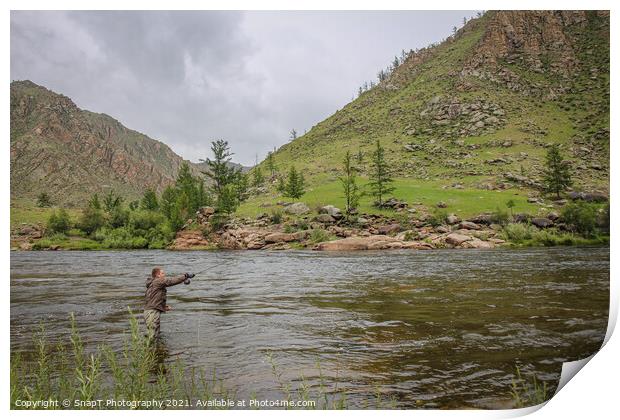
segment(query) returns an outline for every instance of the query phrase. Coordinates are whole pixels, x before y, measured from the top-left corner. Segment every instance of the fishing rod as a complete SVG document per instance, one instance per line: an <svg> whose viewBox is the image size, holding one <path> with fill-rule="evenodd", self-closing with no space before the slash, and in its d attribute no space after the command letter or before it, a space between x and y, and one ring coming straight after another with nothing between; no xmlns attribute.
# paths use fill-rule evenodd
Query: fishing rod
<svg viewBox="0 0 620 420"><path fill-rule="evenodd" d="M209 266L198 272L191 274L193 275L187 276L186 274L186 278L184 282L185 285L189 285L192 281L190 279L197 275L201 274L209 270L223 265L227 263L227 261L222 261L222 262Z"/></svg>
<svg viewBox="0 0 620 420"><path fill-rule="evenodd" d="M200 271L195 273L197 275L201 274L209 270L223 265L227 263L227 261L223 261L223 262L218 263L214 265L209 266L206 268Z"/></svg>

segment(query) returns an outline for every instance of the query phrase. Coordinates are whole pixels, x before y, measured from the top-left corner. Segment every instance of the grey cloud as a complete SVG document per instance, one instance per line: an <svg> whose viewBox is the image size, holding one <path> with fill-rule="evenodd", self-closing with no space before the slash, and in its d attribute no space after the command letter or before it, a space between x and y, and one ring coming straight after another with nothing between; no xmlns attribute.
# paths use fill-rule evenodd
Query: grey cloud
<svg viewBox="0 0 620 420"><path fill-rule="evenodd" d="M474 12L228 12L224 11L182 12L128 12L12 11L11 16L11 76L13 80L28 79L71 97L81 107L96 112L104 112L118 119L125 125L165 142L185 158L195 161L208 155L210 141L217 138L228 139L238 160L253 165L256 153L261 160L267 151L286 142L291 127L302 133L347 103L360 84L370 79L402 49L421 47L447 36L452 27Z"/></svg>

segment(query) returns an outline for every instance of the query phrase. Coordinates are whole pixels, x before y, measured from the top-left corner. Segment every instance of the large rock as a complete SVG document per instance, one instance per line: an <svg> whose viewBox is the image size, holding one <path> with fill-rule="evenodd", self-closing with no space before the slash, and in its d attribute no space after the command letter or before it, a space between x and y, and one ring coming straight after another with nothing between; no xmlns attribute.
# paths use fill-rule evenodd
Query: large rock
<svg viewBox="0 0 620 420"><path fill-rule="evenodd" d="M205 239L201 231L195 230L190 230L186 231L182 231L178 232L175 239L173 243L169 248L175 250L184 250L196 248L203 248L208 247L211 245L207 239Z"/></svg>
<svg viewBox="0 0 620 420"><path fill-rule="evenodd" d="M459 229L472 230L479 230L481 229L480 225L470 221L463 221L458 225Z"/></svg>
<svg viewBox="0 0 620 420"><path fill-rule="evenodd" d="M476 216L468 219L469 222L472 222L478 224L489 225L491 224L493 220L492 215L488 214L480 214Z"/></svg>
<svg viewBox="0 0 620 420"><path fill-rule="evenodd" d="M310 212L310 209L305 203L301 202L296 202L298 203L294 203L287 205L284 209L284 211L289 214L298 215L300 215L305 214Z"/></svg>
<svg viewBox="0 0 620 420"><path fill-rule="evenodd" d="M449 233L451 230L448 226L442 225L435 227L435 232L440 233Z"/></svg>
<svg viewBox="0 0 620 420"><path fill-rule="evenodd" d="M397 209L402 209L407 207L408 203L404 201L398 199L394 197L390 198L384 202L382 207Z"/></svg>
<svg viewBox="0 0 620 420"><path fill-rule="evenodd" d="M267 243L290 242L294 241L296 240L295 235L291 233L276 232L266 235L263 240Z"/></svg>
<svg viewBox="0 0 620 420"><path fill-rule="evenodd" d="M471 241L475 239L470 236L460 234L456 233L452 233L448 235L447 235L445 239L445 242L449 244L454 246L458 246L464 243L464 242Z"/></svg>
<svg viewBox="0 0 620 420"><path fill-rule="evenodd" d="M488 249L496 247L494 243L489 241L485 241L477 238L473 238L473 240L469 241L463 242L461 246L464 248L484 249Z"/></svg>
<svg viewBox="0 0 620 420"><path fill-rule="evenodd" d="M266 244L266 242L262 236L258 234L251 234L246 237L246 248L250 250L254 250L263 248Z"/></svg>
<svg viewBox="0 0 620 420"><path fill-rule="evenodd" d="M314 220L321 223L325 223L328 224L333 223L337 220L335 218L328 214L318 214L320 215L316 216Z"/></svg>
<svg viewBox="0 0 620 420"><path fill-rule="evenodd" d="M530 223L539 228L544 229L542 228L547 228L553 226L553 221L547 218L535 218L531 219Z"/></svg>
<svg viewBox="0 0 620 420"><path fill-rule="evenodd" d="M394 223L396 224L385 225L378 227L378 233L381 235L386 235L393 234L397 233L401 231L401 227L398 223Z"/></svg>
<svg viewBox="0 0 620 420"><path fill-rule="evenodd" d="M370 250L393 249L432 249L433 245L424 242L406 241L401 241L386 235L374 235L365 237L351 237L317 244L313 249L325 251L347 251Z"/></svg>
<svg viewBox="0 0 620 420"><path fill-rule="evenodd" d="M330 216L336 219L342 218L342 214L340 209L332 205L327 205L320 208L319 211L320 214L325 214Z"/></svg>
<svg viewBox="0 0 620 420"><path fill-rule="evenodd" d="M452 214L446 217L446 221L449 225L453 225L459 223L460 221L460 220L456 215Z"/></svg>

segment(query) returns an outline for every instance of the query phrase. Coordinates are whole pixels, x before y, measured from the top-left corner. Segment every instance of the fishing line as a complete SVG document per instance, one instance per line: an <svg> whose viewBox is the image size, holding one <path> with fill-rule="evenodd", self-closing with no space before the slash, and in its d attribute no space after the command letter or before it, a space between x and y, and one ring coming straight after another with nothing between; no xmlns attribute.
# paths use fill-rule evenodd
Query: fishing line
<svg viewBox="0 0 620 420"><path fill-rule="evenodd" d="M228 261L224 261L219 263L208 267L200 271L195 273L197 275L205 272L209 270L223 265L227 263L228 263Z"/></svg>

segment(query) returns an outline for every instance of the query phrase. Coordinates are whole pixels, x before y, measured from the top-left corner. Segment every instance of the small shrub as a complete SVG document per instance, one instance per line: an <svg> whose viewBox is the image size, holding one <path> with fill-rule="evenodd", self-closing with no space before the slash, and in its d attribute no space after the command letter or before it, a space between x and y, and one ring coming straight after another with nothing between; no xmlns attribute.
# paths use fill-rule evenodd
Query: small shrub
<svg viewBox="0 0 620 420"><path fill-rule="evenodd" d="M304 219L300 219L295 222L295 227L296 225L297 230L307 230L309 229L309 225L308 221Z"/></svg>
<svg viewBox="0 0 620 420"><path fill-rule="evenodd" d="M171 243L175 236L175 232L171 229L168 223L161 223L156 226L150 229L146 232L145 237L148 242L148 248L153 249L162 249L167 247Z"/></svg>
<svg viewBox="0 0 620 420"><path fill-rule="evenodd" d="M396 213L394 217L403 230L411 229L414 227L412 223L412 219L409 214L405 211L397 213ZM445 218L444 216L444 221L447 216L447 212Z"/></svg>
<svg viewBox="0 0 620 420"><path fill-rule="evenodd" d="M282 211L275 209L277 210L272 210L270 213L270 219L272 224L279 224L281 223L283 219L283 215Z"/></svg>
<svg viewBox="0 0 620 420"><path fill-rule="evenodd" d="M213 232L221 230L226 224L230 218L226 215L221 213L214 213L209 220L209 223L211 231Z"/></svg>
<svg viewBox="0 0 620 420"><path fill-rule="evenodd" d="M511 218L509 215L508 211L503 210L498 207L495 212L494 211L491 215L491 222L499 225L504 226L508 224Z"/></svg>
<svg viewBox="0 0 620 420"><path fill-rule="evenodd" d="M67 240L67 236L65 233L61 233L57 232L49 235L47 235L47 239L51 242L58 242Z"/></svg>
<svg viewBox="0 0 620 420"><path fill-rule="evenodd" d="M322 229L315 229L310 232L309 242L313 244L314 244L331 240L331 235L326 231Z"/></svg>
<svg viewBox="0 0 620 420"><path fill-rule="evenodd" d="M161 213L155 211L147 210L134 211L129 218L129 224L134 232L139 233L143 233L155 228L163 223L165 218Z"/></svg>
<svg viewBox="0 0 620 420"><path fill-rule="evenodd" d="M120 207L115 207L110 210L108 218L108 223L110 227L114 228L118 228L127 225L129 220L129 213L127 210Z"/></svg>
<svg viewBox="0 0 620 420"><path fill-rule="evenodd" d="M37 196L36 205L41 208L46 207L51 207L52 204L50 196L45 192L43 192Z"/></svg>
<svg viewBox="0 0 620 420"><path fill-rule="evenodd" d="M502 234L503 239L509 241L516 243L520 243L527 240L531 239L533 234L537 232L537 229L533 226L528 224L514 223L510 223L503 227Z"/></svg>
<svg viewBox="0 0 620 420"><path fill-rule="evenodd" d="M406 231L404 235L404 240L407 241L411 241L419 239L419 235L417 231L413 230L408 230L410 231Z"/></svg>
<svg viewBox="0 0 620 420"><path fill-rule="evenodd" d="M446 210L438 208L436 208L431 215L427 218L427 222L432 226L435 227L441 225L445 223L448 216L448 214Z"/></svg>
<svg viewBox="0 0 620 420"><path fill-rule="evenodd" d="M106 248L121 249L138 249L147 248L149 243L146 238L139 236L134 236L130 230L124 227L108 230L102 245Z"/></svg>
<svg viewBox="0 0 620 420"><path fill-rule="evenodd" d="M102 210L90 206L85 209L84 210L77 225L79 229L86 233L88 235L92 234L101 228L105 225L105 219Z"/></svg>
<svg viewBox="0 0 620 420"><path fill-rule="evenodd" d="M572 231L580 234L588 238L593 237L596 231L599 216L598 213L598 207L597 205L584 202L575 202L565 206L562 211L562 218Z"/></svg>
<svg viewBox="0 0 620 420"><path fill-rule="evenodd" d="M47 224L47 228L50 232L57 233L61 233L65 234L70 230L71 226L71 222L66 210L61 208L57 213L53 211L48 220Z"/></svg>

